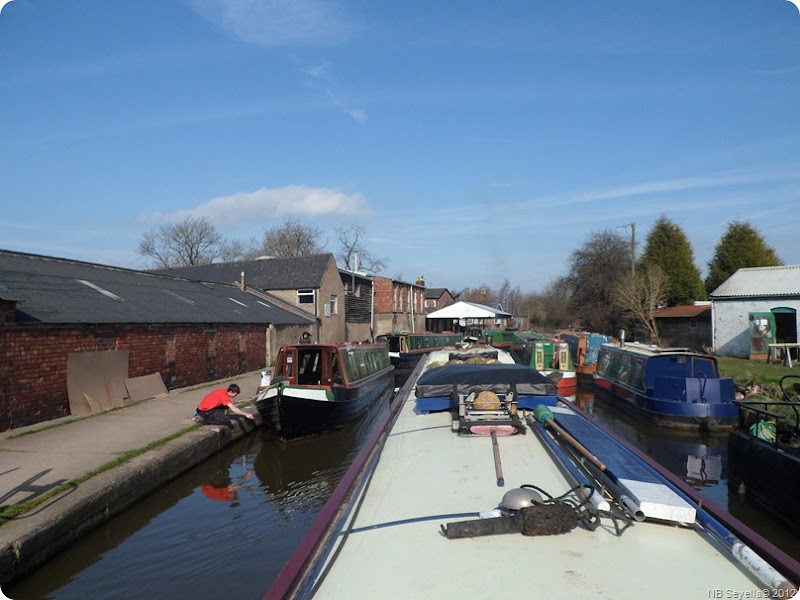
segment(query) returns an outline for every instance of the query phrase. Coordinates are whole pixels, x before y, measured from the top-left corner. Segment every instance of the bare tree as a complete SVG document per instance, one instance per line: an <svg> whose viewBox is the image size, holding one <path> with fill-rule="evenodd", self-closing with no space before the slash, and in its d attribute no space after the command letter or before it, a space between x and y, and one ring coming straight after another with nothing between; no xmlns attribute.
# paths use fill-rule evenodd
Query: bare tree
<svg viewBox="0 0 800 600"><path fill-rule="evenodd" d="M219 258L225 243L222 237L210 221L205 217L187 217L183 221L162 225L157 231L145 233L139 243L137 250L138 254L152 261L156 266L166 268L181 266L190 266L208 264Z"/></svg>
<svg viewBox="0 0 800 600"><path fill-rule="evenodd" d="M670 280L664 271L657 265L650 265L643 274L640 269L636 274L629 273L615 284L613 291L613 300L616 305L643 327L649 335L653 343L660 346L661 342L653 311L667 300L670 290Z"/></svg>
<svg viewBox="0 0 800 600"><path fill-rule="evenodd" d="M345 269L354 271L357 266L355 258L358 254L358 266L365 271L375 273L385 270L388 266L389 259L384 257L380 258L375 256L366 249L365 244L366 231L362 226L354 224L345 229L341 228L335 228L335 230L340 247L340 252L339 257L342 261Z"/></svg>
<svg viewBox="0 0 800 600"><path fill-rule="evenodd" d="M287 217L283 224L265 231L262 244L258 250L260 254L270 256L285 258L304 256L320 253L324 251L325 244L321 230L311 225L305 224L292 217Z"/></svg>
<svg viewBox="0 0 800 600"><path fill-rule="evenodd" d="M569 298L569 310L577 323L588 330L603 333L610 333L617 330L621 317L620 311L611 301L613 285L624 276L630 261L630 244L614 231L607 229L592 233L583 246L573 251L570 257L570 271L558 283L560 289L566 292L565 296Z"/></svg>

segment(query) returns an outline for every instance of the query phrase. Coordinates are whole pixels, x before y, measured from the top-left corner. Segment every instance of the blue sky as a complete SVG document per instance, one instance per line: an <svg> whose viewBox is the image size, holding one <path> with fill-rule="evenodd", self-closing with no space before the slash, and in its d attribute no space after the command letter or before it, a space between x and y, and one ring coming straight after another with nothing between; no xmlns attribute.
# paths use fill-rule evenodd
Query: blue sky
<svg viewBox="0 0 800 600"><path fill-rule="evenodd" d="M788 0L724 0L531 2L311 0L0 0L0 248L136 268L149 266L134 252L143 234L173 220L206 215L226 237L250 240L291 216L327 232L327 251L338 251L333 228L359 224L368 232L367 249L390 260L384 275L411 280L423 274L429 286L453 289L508 282L535 293L566 272L570 253L603 228L617 228L627 238L634 222L640 250L652 223L662 214L684 228L702 274L730 220L750 220L787 265L800 263L800 10Z"/></svg>

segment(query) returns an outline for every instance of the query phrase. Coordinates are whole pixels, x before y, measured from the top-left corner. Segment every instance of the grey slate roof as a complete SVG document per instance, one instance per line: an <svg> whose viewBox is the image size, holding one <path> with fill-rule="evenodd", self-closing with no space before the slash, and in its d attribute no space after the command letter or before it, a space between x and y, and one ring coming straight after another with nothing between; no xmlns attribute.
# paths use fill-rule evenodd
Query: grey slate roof
<svg viewBox="0 0 800 600"><path fill-rule="evenodd" d="M75 324L126 323L239 323L306 324L314 321L281 308L265 300L231 285L205 284L174 277L78 261L0 250L0 289L5 290L3 296L17 301L17 323Z"/></svg>
<svg viewBox="0 0 800 600"><path fill-rule="evenodd" d="M270 258L165 269L154 270L154 273L168 274L198 281L228 283L230 284L240 282L242 270L245 274L245 285L264 290L285 290L306 288L313 289L320 287L325 273L331 261L335 261L332 253L321 254L290 258Z"/></svg>
<svg viewBox="0 0 800 600"><path fill-rule="evenodd" d="M758 297L800 297L800 265L742 268L738 270L715 290L710 295L711 299Z"/></svg>
<svg viewBox="0 0 800 600"><path fill-rule="evenodd" d="M424 298L429 299L437 299L444 295L448 291L447 288L426 288L424 292Z"/></svg>

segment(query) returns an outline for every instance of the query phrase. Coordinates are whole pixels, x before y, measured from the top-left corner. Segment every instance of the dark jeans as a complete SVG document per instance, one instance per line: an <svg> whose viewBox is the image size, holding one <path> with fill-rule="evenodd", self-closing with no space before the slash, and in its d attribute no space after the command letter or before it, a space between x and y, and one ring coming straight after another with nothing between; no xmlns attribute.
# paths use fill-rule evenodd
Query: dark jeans
<svg viewBox="0 0 800 600"><path fill-rule="evenodd" d="M222 406L219 406L206 411L197 410L203 421L203 425L222 425L230 427L232 423L229 416L228 417L226 407Z"/></svg>

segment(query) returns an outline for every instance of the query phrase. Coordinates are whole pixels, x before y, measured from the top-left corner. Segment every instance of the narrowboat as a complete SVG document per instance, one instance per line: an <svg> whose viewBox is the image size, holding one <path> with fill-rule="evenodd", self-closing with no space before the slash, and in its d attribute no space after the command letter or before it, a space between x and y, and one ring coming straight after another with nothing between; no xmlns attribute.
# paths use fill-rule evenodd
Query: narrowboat
<svg viewBox="0 0 800 600"><path fill-rule="evenodd" d="M339 427L358 418L375 402L389 400L394 387L394 368L390 362L387 347L384 343L344 343L340 344L306 344L284 345L279 348L270 385L257 394L256 404L265 425L273 429L281 439L287 440L317 433Z"/></svg>
<svg viewBox="0 0 800 600"><path fill-rule="evenodd" d="M596 368L599 347L604 343L609 343L613 341L612 337L607 335L585 331L566 330L558 332L559 337L568 344L570 351L572 360L579 379L591 382L593 374Z"/></svg>
<svg viewBox="0 0 800 600"><path fill-rule="evenodd" d="M790 392L787 383L800 382L800 375L787 375L779 383L784 396L784 401L740 401L742 422L728 437L728 487L735 493L739 493L795 532L800 534L800 506L797 501L800 494L800 415L797 388ZM779 406L787 407L794 413L790 416L775 412ZM754 414L755 422L749 424Z"/></svg>
<svg viewBox="0 0 800 600"><path fill-rule="evenodd" d="M531 349L528 365L556 382L558 393L567 396L577 394L577 375L568 344L556 334L544 334L532 332L521 333L529 342Z"/></svg>
<svg viewBox="0 0 800 600"><path fill-rule="evenodd" d="M716 357L685 348L666 348L632 342L604 343L599 347L597 367L593 377L594 386L608 393L608 398L618 407L658 424L676 429L716 432L729 431L737 425L739 409L735 402L735 390L732 378L720 378Z"/></svg>
<svg viewBox="0 0 800 600"><path fill-rule="evenodd" d="M483 339L488 345L508 351L518 363L525 364L529 364L531 356L531 344L522 338L514 332L497 330L488 330L483 333Z"/></svg>
<svg viewBox="0 0 800 600"><path fill-rule="evenodd" d="M377 337L379 341L384 341L388 346L389 354L392 365L399 369L413 369L422 356L430 351L456 345L462 342L463 338L460 334L444 333L422 333L394 332Z"/></svg>
<svg viewBox="0 0 800 600"><path fill-rule="evenodd" d="M292 599L339 600L343 598L514 598L521 594L538 598L613 598L617 600L738 597L792 597L800 580L800 565L589 415L567 403L516 412L524 430L508 426L509 407L485 411L466 399L450 411L418 411L415 391L430 365L421 360L265 595L265 600Z"/></svg>

